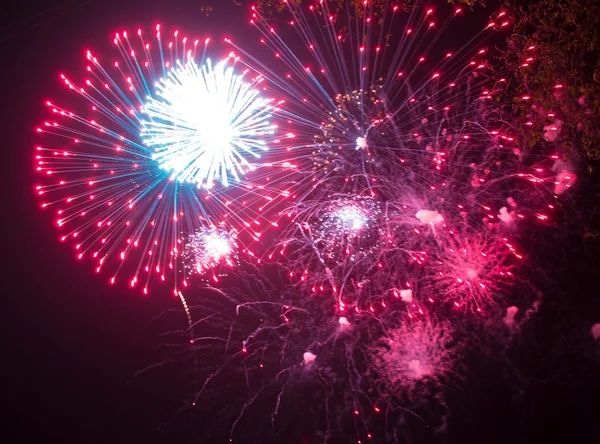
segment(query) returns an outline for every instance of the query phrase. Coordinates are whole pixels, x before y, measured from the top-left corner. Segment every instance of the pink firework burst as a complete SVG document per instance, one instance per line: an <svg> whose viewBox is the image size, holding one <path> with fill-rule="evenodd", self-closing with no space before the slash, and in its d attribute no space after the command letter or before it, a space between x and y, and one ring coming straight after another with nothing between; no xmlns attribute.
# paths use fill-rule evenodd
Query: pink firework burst
<svg viewBox="0 0 600 444"><path fill-rule="evenodd" d="M383 397L390 401L394 398L406 398L413 400L434 395L440 387L456 375L456 364L460 354L460 345L453 337L453 330L449 322L439 322L428 319L422 319L418 321L405 322L398 327L388 331L388 336L370 350L373 368L376 374Z"/></svg>
<svg viewBox="0 0 600 444"><path fill-rule="evenodd" d="M511 243L496 232L489 230L473 233L455 233L450 230L439 233L437 246L429 250L428 261L425 274L421 280L423 297L442 303L450 303L457 309L481 312L486 307L497 304L508 294L515 283L515 273L518 269L523 258Z"/></svg>
<svg viewBox="0 0 600 444"><path fill-rule="evenodd" d="M225 224L241 233L247 245L259 240L265 220L256 208L269 195L260 191L246 175L262 163L261 156L278 141L276 125L270 123L270 116L277 104L260 93L261 77L237 66L235 57L230 56L213 65L207 57L209 39L192 41L175 31L166 42L158 25L152 39L147 40L140 29L132 36L125 32L115 34L114 43L119 58L107 66L90 51L86 52L86 78L78 83L61 74L61 80L72 95L73 106L57 106L53 100L45 102L51 115L37 130L42 139L36 150L36 170L44 176L44 184L35 187L44 208L54 209L56 224L61 231L61 240L74 242L78 259L91 258L97 271L109 269L111 284L119 278L147 293L153 274L161 281L170 280L175 288L188 285L180 259L186 237L214 224ZM249 247L243 252L253 255Z"/></svg>

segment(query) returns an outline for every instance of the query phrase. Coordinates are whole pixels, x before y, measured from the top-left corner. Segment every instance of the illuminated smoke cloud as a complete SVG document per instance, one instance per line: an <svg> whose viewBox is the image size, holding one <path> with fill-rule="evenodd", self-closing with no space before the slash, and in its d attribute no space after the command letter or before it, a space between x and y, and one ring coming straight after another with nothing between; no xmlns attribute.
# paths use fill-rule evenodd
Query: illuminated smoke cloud
<svg viewBox="0 0 600 444"><path fill-rule="evenodd" d="M314 362L317 356L309 351L308 351L303 354L303 361L305 365L309 365L310 363Z"/></svg>
<svg viewBox="0 0 600 444"><path fill-rule="evenodd" d="M596 340L600 339L600 323L597 323L593 325L590 331L591 334L594 338Z"/></svg>
<svg viewBox="0 0 600 444"><path fill-rule="evenodd" d="M408 303L412 302L413 298L413 294L411 289L407 289L403 290L399 290L401 291L399 293L402 300Z"/></svg>
<svg viewBox="0 0 600 444"><path fill-rule="evenodd" d="M562 127L563 122L558 119L556 121L548 125L544 126L544 138L546 141L553 142L557 140L560 134Z"/></svg>
<svg viewBox="0 0 600 444"><path fill-rule="evenodd" d="M420 220L424 224L428 224L435 225L443 222L443 218L437 211L425 210L421 210L416 213L416 218Z"/></svg>
<svg viewBox="0 0 600 444"><path fill-rule="evenodd" d="M505 318L504 316L503 321L507 326L511 327L514 326L515 322L515 317L519 311L518 307L514 306L512 306L507 308Z"/></svg>

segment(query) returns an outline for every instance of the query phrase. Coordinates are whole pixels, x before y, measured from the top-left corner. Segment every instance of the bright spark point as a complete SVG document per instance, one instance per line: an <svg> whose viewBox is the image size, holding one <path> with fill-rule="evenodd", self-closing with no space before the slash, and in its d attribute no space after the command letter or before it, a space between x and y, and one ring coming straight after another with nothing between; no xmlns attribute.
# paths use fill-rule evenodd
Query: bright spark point
<svg viewBox="0 0 600 444"><path fill-rule="evenodd" d="M157 91L156 98L149 98L145 110L148 119L144 124L142 136L145 145L154 150L153 159L159 162L160 167L169 172L172 178L182 182L190 182L207 188L211 188L215 179L228 187L230 178L238 182L251 166L250 160L260 158L260 152L267 150L262 137L273 132L269 120L271 113L270 99L261 98L256 90L240 76L234 74L233 68L224 61L213 66L209 60L200 69L192 59L184 65L180 64L156 85Z"/></svg>

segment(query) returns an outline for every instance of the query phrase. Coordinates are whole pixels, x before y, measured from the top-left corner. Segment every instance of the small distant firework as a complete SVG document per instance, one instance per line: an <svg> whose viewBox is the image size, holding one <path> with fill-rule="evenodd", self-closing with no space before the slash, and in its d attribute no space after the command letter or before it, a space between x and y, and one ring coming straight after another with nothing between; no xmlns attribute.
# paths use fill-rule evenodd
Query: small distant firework
<svg viewBox="0 0 600 444"><path fill-rule="evenodd" d="M199 275L203 275L210 269L222 264L233 267L237 260L237 250L236 233L220 227L205 227L190 235L185 246L183 255L186 266L191 272Z"/></svg>
<svg viewBox="0 0 600 444"><path fill-rule="evenodd" d="M343 235L348 235L357 236L359 231L367 226L370 216L369 209L362 206L350 200L339 200L329 206L327 212L322 219L320 229L324 231L332 230L338 232Z"/></svg>
<svg viewBox="0 0 600 444"><path fill-rule="evenodd" d="M480 312L484 308L497 304L515 283L515 271L523 258L508 240L491 231L485 231L467 234L447 231L438 235L438 247L432 247L429 251L428 259L430 262L422 279L423 291L440 302L451 303L458 308Z"/></svg>
<svg viewBox="0 0 600 444"><path fill-rule="evenodd" d="M384 172L389 172L389 167L397 163L397 156L394 151L402 148L397 144L402 136L393 122L391 112L386 109L386 100L383 86L379 85L368 91L357 90L335 96L335 109L327 111L313 140L312 163L312 170L317 177L330 182L339 176L344 178L343 188L354 189L358 186L370 185L366 177L370 175L382 177Z"/></svg>
<svg viewBox="0 0 600 444"><path fill-rule="evenodd" d="M381 218L381 210L377 201L370 198L363 198L359 196L346 196L342 195L329 202L323 202L323 209L311 202L307 202L309 208L319 208L316 220L308 220L303 223L305 230L311 230L315 248L322 249L323 253L335 261L340 262L344 256L353 260L359 255L367 254L367 250L379 250L381 238L379 227L382 223ZM301 211L297 216L298 221L303 219L304 215Z"/></svg>
<svg viewBox="0 0 600 444"><path fill-rule="evenodd" d="M302 283L310 289L311 293L322 291L326 288L335 292L339 298L345 287L345 283L351 279L365 279L369 269L377 263L377 259L386 249L381 247L385 239L386 219L378 201L371 198L358 195L341 194L331 196L329 200L317 201L307 200L294 207L292 223L283 233L283 239L278 246L278 252L281 257L281 264L289 271L290 276L299 275Z"/></svg>
<svg viewBox="0 0 600 444"><path fill-rule="evenodd" d="M388 331L388 337L382 339L381 343L370 350L371 357L374 361L373 369L377 374L378 385L382 395L390 402L395 398L407 398L413 400L437 394L437 389L446 383L448 378L456 374L455 364L460 354L460 349L457 342L453 337L453 330L449 322L437 322L427 319L421 319L417 321L407 322L392 330ZM435 387L436 392L431 393L431 387Z"/></svg>

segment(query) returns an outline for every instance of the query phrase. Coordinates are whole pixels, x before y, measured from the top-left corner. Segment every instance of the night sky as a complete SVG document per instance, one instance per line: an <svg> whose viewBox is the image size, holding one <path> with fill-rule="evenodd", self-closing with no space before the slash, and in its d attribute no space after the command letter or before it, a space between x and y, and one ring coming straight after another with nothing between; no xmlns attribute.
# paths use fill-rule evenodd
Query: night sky
<svg viewBox="0 0 600 444"><path fill-rule="evenodd" d="M214 9L208 18L200 9L204 1L108 0L64 2L35 0L24 6L14 1L10 11L3 10L0 27L0 50L2 55L3 169L2 241L3 301L3 344L2 363L6 393L3 403L4 442L121 443L151 443L202 442L195 432L212 423L211 418L187 418L188 424L172 419L187 394L177 364L139 375L135 373L166 358L161 334L174 326L156 317L165 310L181 306L166 290L144 297L121 286L109 288L106 277L96 275L88 262L76 262L71 246L59 244L51 213L40 211L33 188L37 181L33 168L34 128L44 117L43 100L64 97L66 91L58 82L58 73L82 74L84 49L93 48L99 55L109 47L112 33L122 29L149 28L158 21L167 27L177 26L191 36L221 38L232 34L237 40L257 37L247 22L248 9L229 0L213 0ZM540 269L532 273L540 278L544 299L539 315L524 329L522 341L494 363L468 355L465 382L447 394L451 417L448 432L432 437L413 436L413 442L490 443L560 442L592 443L600 441L600 343L595 343L589 332L592 324L600 321L600 242L583 235L599 222L598 173L582 178L575 193L565 204L558 225L534 233ZM286 443L317 442L299 432L268 441Z"/></svg>

